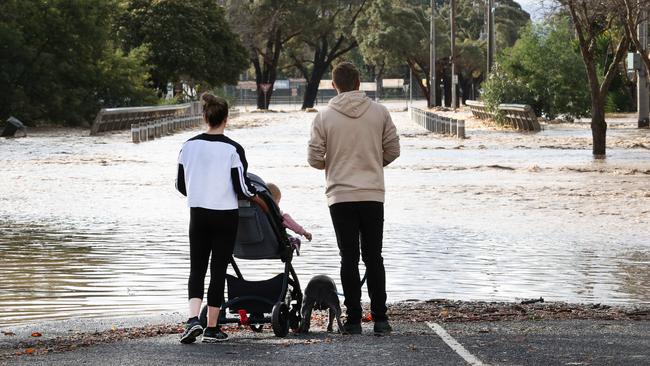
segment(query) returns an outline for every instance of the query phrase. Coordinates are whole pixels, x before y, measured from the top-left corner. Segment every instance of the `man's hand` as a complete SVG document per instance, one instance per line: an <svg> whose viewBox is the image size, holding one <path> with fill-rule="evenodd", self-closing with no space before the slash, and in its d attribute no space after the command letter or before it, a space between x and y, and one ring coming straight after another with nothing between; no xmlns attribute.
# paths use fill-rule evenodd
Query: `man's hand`
<svg viewBox="0 0 650 366"><path fill-rule="evenodd" d="M264 200L257 195L254 196L250 198L251 201L259 206L265 213L269 214L270 212L270 210Z"/></svg>
<svg viewBox="0 0 650 366"><path fill-rule="evenodd" d="M305 232L304 237L309 241L313 240L312 239L312 234L308 232Z"/></svg>

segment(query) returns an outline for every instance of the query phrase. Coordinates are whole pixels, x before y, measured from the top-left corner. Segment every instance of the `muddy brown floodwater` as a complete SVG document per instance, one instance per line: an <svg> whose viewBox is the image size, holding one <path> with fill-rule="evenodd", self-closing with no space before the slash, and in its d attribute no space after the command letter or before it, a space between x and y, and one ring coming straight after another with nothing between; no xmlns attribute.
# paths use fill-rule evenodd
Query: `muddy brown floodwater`
<svg viewBox="0 0 650 366"><path fill-rule="evenodd" d="M402 156L386 169L385 258L389 301L436 298L505 301L542 297L548 301L595 302L610 304L650 304L650 131L635 129L633 124L617 123L608 130L608 159L594 162L590 152L591 134L587 124L547 125L540 134L523 134L486 127L475 121L468 121L467 140L458 140L430 134L410 121L405 111L391 112L401 135ZM187 236L188 211L182 196L174 191L176 160L181 143L199 131L192 131L141 144L131 144L127 132L88 137L87 130L41 130L31 131L29 138L0 140L0 324L15 324L80 316L103 317L179 311L186 309L186 278L189 270ZM314 241L305 245L293 264L303 285L315 274L328 274L338 280L338 253L325 199L323 173L309 168L306 162L306 143L313 114L301 112L281 113L245 113L235 121L229 135L246 147L250 170L283 189L283 209L314 234ZM282 269L279 261L240 261L244 274L254 279L269 277Z"/></svg>

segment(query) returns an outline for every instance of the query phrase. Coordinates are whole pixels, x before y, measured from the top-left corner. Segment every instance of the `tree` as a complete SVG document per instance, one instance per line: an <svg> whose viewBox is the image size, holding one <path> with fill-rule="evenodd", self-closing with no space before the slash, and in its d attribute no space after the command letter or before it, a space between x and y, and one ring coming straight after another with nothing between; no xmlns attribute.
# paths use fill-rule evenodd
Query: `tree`
<svg viewBox="0 0 650 366"><path fill-rule="evenodd" d="M248 52L250 61L254 68L257 87L257 109L268 109L273 91L273 86L276 80L280 61L280 57L286 43L301 32L301 27L297 18L298 9L295 1L283 0L267 0L246 2L238 0L230 0L227 4L229 18L234 30L239 34ZM270 86L266 92L260 85L269 84Z"/></svg>
<svg viewBox="0 0 650 366"><path fill-rule="evenodd" d="M406 63L414 74L414 81L418 83L423 95L428 99L430 94L428 82L429 78L429 16L427 7L407 1L376 0L372 2L361 18L355 23L354 34L360 45L360 49L365 61L373 65L378 65L382 68L393 67ZM442 65L437 69L441 73L445 55L449 56L449 37L445 37L446 25L439 17L436 21L436 38L438 61Z"/></svg>
<svg viewBox="0 0 650 366"><path fill-rule="evenodd" d="M302 32L288 44L288 55L292 65L298 69L305 79L307 83L303 101L302 109L312 108L316 99L320 82L325 72L329 70L333 62L357 46L357 42L352 35L352 30L356 21L366 6L368 0L322 0L318 2L303 0L300 4L300 18L304 27Z"/></svg>
<svg viewBox="0 0 650 366"><path fill-rule="evenodd" d="M586 74L581 59L577 44L570 29L569 20L563 17L549 20L544 23L532 24L525 28L520 37L512 48L504 50L499 60L506 78L510 78L518 85L517 92L512 99L501 100L501 103L520 103L532 105L537 115L544 115L548 118L554 118L560 114L572 117L580 117L588 113L590 106L590 97ZM489 85L485 85L485 89L489 89Z"/></svg>
<svg viewBox="0 0 650 366"><path fill-rule="evenodd" d="M591 111L592 117L591 126L593 141L593 154L595 158L606 158L606 139L607 125L605 121L605 102L610 84L618 71L621 62L625 56L630 42L629 36L625 29L625 8L621 8L615 1L585 0L559 0L559 2L569 13L576 32L581 54L588 78L591 96ZM608 61L601 70L598 66L598 50L599 42L607 42L608 48L613 45Z"/></svg>
<svg viewBox="0 0 650 366"><path fill-rule="evenodd" d="M212 0L133 0L128 3L126 11L120 22L119 33L124 41L124 46L127 50L147 44L151 51L147 62L152 65L151 73L154 84L161 94L165 91L169 82L176 83L181 82L188 83L190 90L207 89L224 84L235 84L240 73L247 68L248 62L247 54L238 37L231 30L225 16L225 9ZM188 95L191 99L197 95Z"/></svg>
<svg viewBox="0 0 650 366"><path fill-rule="evenodd" d="M146 80L148 75L142 63L146 49L139 49L127 54L118 51L112 40L111 25L118 9L116 1L110 0L83 1L77 0L25 1L13 0L0 1L0 85L0 117L4 119L11 114L28 123L43 121L76 125L86 123L94 117L100 107L130 105L150 101L153 95L147 88Z"/></svg>
<svg viewBox="0 0 650 366"><path fill-rule="evenodd" d="M371 3L368 9L356 24L354 35L358 39L365 61L371 63L384 62L384 66L408 63L423 94L429 98L429 54L429 31L431 9L428 1L396 0L376 0ZM481 39L484 25L485 13L484 1L472 0L459 0L457 6L457 41L456 62L463 101L475 94L475 88L484 77L486 41ZM444 80L444 92L446 103L451 101L451 85L449 19L450 13L447 2L438 1L435 18L436 40L436 80ZM502 0L496 11L497 37L499 49L512 46L521 28L530 21L530 17L514 0ZM436 92L438 106L443 93Z"/></svg>

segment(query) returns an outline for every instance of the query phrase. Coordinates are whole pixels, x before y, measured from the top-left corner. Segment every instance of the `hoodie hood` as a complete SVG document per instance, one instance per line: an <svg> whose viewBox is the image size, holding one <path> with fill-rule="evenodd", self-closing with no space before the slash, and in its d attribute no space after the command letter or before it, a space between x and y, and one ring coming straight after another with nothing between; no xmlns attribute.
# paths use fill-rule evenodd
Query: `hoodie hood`
<svg viewBox="0 0 650 366"><path fill-rule="evenodd" d="M365 92L356 90L354 91L344 92L331 99L328 104L329 107L351 118L359 118L367 111L372 101L366 96Z"/></svg>

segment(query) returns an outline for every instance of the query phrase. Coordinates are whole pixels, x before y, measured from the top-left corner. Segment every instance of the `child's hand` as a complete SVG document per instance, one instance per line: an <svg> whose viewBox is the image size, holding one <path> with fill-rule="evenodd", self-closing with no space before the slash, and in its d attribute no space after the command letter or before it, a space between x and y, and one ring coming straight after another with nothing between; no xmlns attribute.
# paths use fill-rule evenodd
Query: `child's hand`
<svg viewBox="0 0 650 366"><path fill-rule="evenodd" d="M312 239L312 234L308 232L305 232L304 237L309 241L313 240Z"/></svg>

